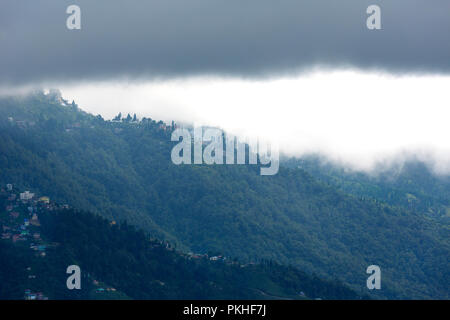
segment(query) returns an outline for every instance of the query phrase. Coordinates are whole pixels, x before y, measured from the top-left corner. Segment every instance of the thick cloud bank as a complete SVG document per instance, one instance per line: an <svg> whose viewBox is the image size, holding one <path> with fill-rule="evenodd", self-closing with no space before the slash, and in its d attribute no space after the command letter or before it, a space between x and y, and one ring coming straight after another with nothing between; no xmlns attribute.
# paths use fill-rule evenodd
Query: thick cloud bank
<svg viewBox="0 0 450 320"><path fill-rule="evenodd" d="M136 113L140 117L150 117L157 120L162 119L168 122L173 120L221 127L229 132L242 136L256 137L279 143L282 152L292 155L301 155L307 153L321 153L332 159L357 169L370 170L376 167L380 162L401 161L413 156L430 164L438 172L450 173L450 127L447 122L450 117L448 87L450 76L395 77L386 75L348 71L319 72L297 77L255 81L238 79L208 78L200 77L177 80L136 84L130 83L98 83L61 87L63 95L70 100L74 99L85 110L111 118L120 112Z"/></svg>
<svg viewBox="0 0 450 320"><path fill-rule="evenodd" d="M0 5L0 84L11 86L45 81L50 82L109 79L115 77L149 79L207 74L253 77L277 75L300 71L318 65L330 68L348 66L388 71L394 73L401 72L450 73L450 1L444 0L311 0L153 0L146 1L138 0L1 0ZM67 30L66 25L66 9L72 3L81 7L81 30ZM379 5L381 9L382 30L368 30L366 26L367 7L373 4Z"/></svg>

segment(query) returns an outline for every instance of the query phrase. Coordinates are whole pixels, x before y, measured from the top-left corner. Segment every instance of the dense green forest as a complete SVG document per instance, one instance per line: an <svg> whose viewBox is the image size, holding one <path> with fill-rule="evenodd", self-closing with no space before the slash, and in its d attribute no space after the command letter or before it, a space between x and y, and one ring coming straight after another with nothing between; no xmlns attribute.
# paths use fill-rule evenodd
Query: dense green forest
<svg viewBox="0 0 450 320"><path fill-rule="evenodd" d="M0 224L14 230L21 217L28 217L28 208L32 207L34 214L38 215L39 227L35 225L22 228L39 234L39 240L25 234L20 241L0 240L0 259L2 263L0 270L0 299L22 299L27 291L41 293L51 299L306 299L310 298L333 299L358 299L367 297L361 296L338 282L323 281L314 276L310 276L292 267L281 266L272 261L262 261L258 264L242 264L237 260L218 257L183 254L172 249L168 244L155 239L125 222L121 224L114 224L99 216L89 213L37 202L7 201L10 194L3 191L0 195L0 207L3 213L0 217ZM80 290L68 290L66 286L66 268L70 265L78 265L81 269L82 280ZM11 217L3 212L6 206L13 207L20 217ZM46 249L41 251L31 250L38 244Z"/></svg>
<svg viewBox="0 0 450 320"><path fill-rule="evenodd" d="M449 227L415 210L375 199L363 199L317 179L305 169L281 167L279 173L273 176L260 176L258 166L226 165L221 166L195 165L173 165L170 159L170 152L174 143L170 141L171 127L150 119L135 120L131 116L119 121L105 121L100 117L81 112L75 103L61 103L59 97L38 92L30 96L0 98L0 183L13 183L23 190L39 191L57 201L119 221L123 220L170 242L184 252L216 252L248 262L264 259L292 265L310 273L316 273L322 278L342 280L357 291L364 290L367 278L366 267L375 263L382 268L383 287L374 294L382 298L449 298Z"/></svg>
<svg viewBox="0 0 450 320"><path fill-rule="evenodd" d="M400 164L393 163L389 166L381 168L372 173L352 171L330 162L318 155L310 155L299 158L286 158L282 164L292 168L302 168L319 180L338 188L346 192L362 198L368 198L407 208L446 224L450 223L450 176L434 174L426 164L413 158Z"/></svg>

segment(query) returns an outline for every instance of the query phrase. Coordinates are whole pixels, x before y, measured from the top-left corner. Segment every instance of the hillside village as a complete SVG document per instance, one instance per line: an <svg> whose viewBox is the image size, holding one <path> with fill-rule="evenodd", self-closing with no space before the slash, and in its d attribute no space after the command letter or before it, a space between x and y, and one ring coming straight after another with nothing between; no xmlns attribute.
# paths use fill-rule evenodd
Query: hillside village
<svg viewBox="0 0 450 320"><path fill-rule="evenodd" d="M51 211L56 209L55 205L50 203L50 199L44 196L39 198L29 191L21 192L16 191L12 184L7 184L5 188L0 188L0 195L7 200L0 212L1 238L4 241L9 241L26 246L35 253L35 256L45 259L48 247L53 247L58 245L58 243L48 243L41 238L40 227L39 214L41 210L46 210ZM41 292L33 292L27 288L24 293L25 300L44 300L49 299ZM35 279L37 276L29 266L27 269L28 279Z"/></svg>
<svg viewBox="0 0 450 320"><path fill-rule="evenodd" d="M5 187L0 188L0 198L1 202L0 215L1 241L7 241L31 251L37 259L45 259L49 253L49 249L56 248L61 243L46 241L41 235L41 222L39 218L40 214L45 212L50 213L57 210L66 209L70 209L69 204L57 204L51 201L49 197L45 196L39 196L27 190L22 192L16 189L13 184L8 183ZM186 254L178 252L179 255L189 260L201 260L213 262L222 262L231 265L239 264L236 260L231 259L221 255L209 255L206 253L194 253L190 252ZM117 290L112 287L107 285L93 277L91 280L94 288L93 292L97 295L114 294ZM29 289L24 289L24 300L47 300L49 299L43 292ZM159 247L163 247L167 250L174 251L174 248L167 242L151 238L150 242L153 248ZM31 282L39 276L31 267L26 267L27 279ZM254 264L253 263L241 264L240 265L241 269ZM164 282L155 280L159 285L164 286ZM116 221L111 221L110 224L115 225Z"/></svg>
<svg viewBox="0 0 450 320"><path fill-rule="evenodd" d="M35 257L39 259L46 259L49 249L57 247L60 243L47 241L41 237L41 223L38 216L43 212L51 212L57 210L70 208L68 204L59 205L51 202L49 197L45 196L39 197L29 191L20 192L14 188L13 184L7 184L5 188L0 188L0 199L5 200L3 206L0 210L1 241L8 241L21 247L25 247L33 252ZM104 284L97 280L93 279L91 283L95 286L95 294L114 293L118 290L110 286ZM24 300L47 300L49 299L42 291L34 291L30 289L24 289ZM30 283L39 276L30 266L26 268L27 277Z"/></svg>
<svg viewBox="0 0 450 320"><path fill-rule="evenodd" d="M285 267L261 265L258 252L267 247L265 243L257 244L253 238L235 238L242 232L251 232L250 228L239 228L239 226L251 226L244 207L239 206L236 195L246 196L248 189L238 184L225 183L234 191L229 195L237 201L228 209L233 215L228 214L219 207L213 210L222 223L217 224L215 219L197 219L198 207L194 212L193 200L189 194L184 205L177 209L169 205L179 202L179 187L197 185L195 194L202 195L211 193L208 185L215 181L209 172L220 174L227 180L228 175L214 168L187 167L181 168L170 164L170 132L176 125L168 126L150 119L143 119L138 122L127 122L131 116L121 120L105 121L100 117L72 109L77 106L49 103L48 98L38 95L19 102L7 100L3 105L5 115L0 121L3 134L2 162L4 170L0 187L5 200L0 202L0 224L3 241L14 256L17 246L23 247L17 255L25 256L25 250L36 259L49 262L58 253L58 264L46 277L32 269L29 276L52 281L53 292L48 291L45 295L51 299L62 296L72 298L65 288L65 263L87 264L97 276L90 279L96 295L103 295L108 289L103 280L131 297L182 297L187 291L191 294L185 297L198 297L210 286L207 280L197 286L179 289L185 281L177 272L182 268L194 284L204 272L195 273L198 268L210 271L212 279L219 277L221 283L228 284L230 279L222 276L226 270L240 278L243 273L249 282L253 280L254 270L261 270L259 277L275 278L278 282L285 275L276 273ZM181 253L165 241L150 241L146 244L137 236L136 247L129 247L120 243L129 243L136 234L122 227L124 220L144 233L150 232L159 239L169 239L173 243L181 244L186 251L192 249L193 253ZM192 244L180 241L185 236L205 231L218 242L213 246L202 240ZM313 291L317 288L326 288L329 284L311 285L311 294L301 284L293 290L298 298L302 291L314 297L323 297L325 293ZM242 167L232 171L239 177L243 174L257 187L259 180L253 180L253 172ZM17 291L32 299L39 299L34 293L42 291L46 284L29 288L31 292ZM77 222L79 212L87 214L80 223L86 228L71 232L70 225ZM93 227L90 216L103 217L105 221ZM115 277L110 276L110 262L120 266ZM152 290L143 290L139 284L144 278L152 286ZM294 278L308 277L296 271L288 270ZM276 221L269 219L265 225L278 228ZM243 263L227 257L242 255ZM142 254L148 259L148 267L141 264ZM122 277L123 268L136 271ZM290 288L281 283L281 289L291 295ZM181 218L186 219L186 227L177 226ZM17 121L27 121L26 129L22 129ZM127 288L130 279L137 281L135 286ZM167 277L168 266L172 266L173 275ZM268 261L279 261L270 255L266 255ZM119 244L116 239L120 234L125 236ZM49 229L50 221L59 227ZM223 237L227 238L226 247L222 247ZM100 229L106 236L96 237ZM65 242L69 233L73 243ZM257 211L262 213L265 209L262 204ZM57 231L67 226L67 233ZM193 181L187 178L194 176L200 178ZM65 208L71 212L66 219ZM115 228L113 219L120 221ZM58 204L58 200L72 207ZM83 239L83 245L79 245L78 239ZM57 222L51 217L60 216ZM281 248L272 251L280 254ZM220 295L215 288L212 293ZM261 283L256 280L251 286ZM40 195L38 189L46 193ZM142 252L135 248L145 248ZM259 264L250 263L257 260Z"/></svg>

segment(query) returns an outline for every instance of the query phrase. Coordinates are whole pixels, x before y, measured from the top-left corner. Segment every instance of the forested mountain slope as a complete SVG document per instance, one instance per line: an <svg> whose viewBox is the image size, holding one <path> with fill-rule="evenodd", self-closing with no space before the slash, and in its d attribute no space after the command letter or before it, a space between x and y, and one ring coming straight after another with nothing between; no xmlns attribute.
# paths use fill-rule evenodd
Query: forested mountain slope
<svg viewBox="0 0 450 320"><path fill-rule="evenodd" d="M309 155L298 158L286 158L283 165L293 168L301 168L307 171L317 179L358 197L369 198L388 203L394 206L400 206L412 210L446 224L450 223L450 176L448 175L434 173L426 164L416 159L412 158L403 163L389 165L369 173L358 171L353 171L327 161L323 157L316 155Z"/></svg>
<svg viewBox="0 0 450 320"><path fill-rule="evenodd" d="M174 250L170 246L125 223L118 224L87 212L82 212L55 204L36 200L40 197L25 201L19 200L19 192L6 192L3 188L0 192L0 227L5 230L0 241L0 299L188 299L306 299L310 298L333 299L359 299L364 298L340 283L325 281L290 267L284 267L272 261L263 261L258 264L242 264L238 260L220 256L185 254ZM80 290L67 290L66 281L70 274L66 274L67 266L78 265L81 271Z"/></svg>
<svg viewBox="0 0 450 320"><path fill-rule="evenodd" d="M239 165L174 165L170 159L170 151L174 143L170 141L171 128L151 120L112 122L79 111L75 104L64 106L54 97L37 93L32 96L17 98L1 98L0 103L0 183L13 183L24 189L39 190L59 202L100 214L111 219L127 221L174 243L182 250L198 252L216 251L248 261L271 259L283 264L292 264L308 272L315 272L324 277L341 279L357 290L365 290L367 265L377 264L382 268L383 288L376 293L379 297L398 298L449 298L449 232L448 227L409 210L370 200L363 200L320 182L302 169L280 168L280 172L273 176L260 176L257 166Z"/></svg>

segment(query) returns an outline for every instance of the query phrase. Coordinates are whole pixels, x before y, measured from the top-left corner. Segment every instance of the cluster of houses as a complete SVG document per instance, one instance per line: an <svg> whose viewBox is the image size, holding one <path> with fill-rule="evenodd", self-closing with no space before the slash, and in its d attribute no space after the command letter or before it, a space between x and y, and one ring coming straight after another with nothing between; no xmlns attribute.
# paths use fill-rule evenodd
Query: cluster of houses
<svg viewBox="0 0 450 320"><path fill-rule="evenodd" d="M37 292L33 291L30 289L25 289L24 294L24 299L27 300L48 300L48 297L43 294L44 293L39 291ZM33 268L29 267L27 269L29 279L35 279L36 277L36 275L32 274L32 269Z"/></svg>
<svg viewBox="0 0 450 320"><path fill-rule="evenodd" d="M93 284L98 288L95 289L95 293L97 294L101 294L107 292L116 292L117 290L115 288L106 286L102 286L99 281L95 280L93 280Z"/></svg>
<svg viewBox="0 0 450 320"><path fill-rule="evenodd" d="M70 126L65 129L66 132L71 132L77 129L80 129L82 126L83 125L79 122L75 122L77 123L74 123ZM91 126L91 128L94 128L94 126Z"/></svg>
<svg viewBox="0 0 450 320"><path fill-rule="evenodd" d="M219 255L209 256L209 255L205 253L206 254L193 253L191 252L186 255L189 260L196 260L201 259L208 260L214 262L220 262L224 263L228 265L237 265L243 268L249 267L255 265L255 262L250 262L242 264L241 262L228 258L225 256Z"/></svg>
<svg viewBox="0 0 450 320"><path fill-rule="evenodd" d="M106 122L117 123L126 123L135 125L144 124L152 124L156 125L159 130L166 131L170 131L174 130L179 127L173 120L171 124L166 124L162 121L156 122L154 120L147 118L142 118L140 121L137 117L135 113L133 117L132 118L130 114L129 113L127 117L122 117L122 113L119 113L116 117L111 120ZM115 132L118 133L122 131L122 129L120 128L115 128Z"/></svg>
<svg viewBox="0 0 450 320"><path fill-rule="evenodd" d="M228 262L226 263L232 264L235 262L230 259L227 259L227 257L220 255L214 256L210 256L207 254L203 254L193 253L191 252L187 254L188 259L203 259L213 261Z"/></svg>
<svg viewBox="0 0 450 320"><path fill-rule="evenodd" d="M10 240L15 243L18 242L30 242L30 248L39 252L39 255L45 256L46 246L40 242L42 242L41 236L39 231L40 223L38 215L39 209L43 207L47 209L51 209L50 199L47 197L36 198L34 193L27 191L20 193L14 193L12 184L7 184L6 189L2 188L0 192L7 195L7 199L4 213L0 213L0 221L2 228L1 240Z"/></svg>
<svg viewBox="0 0 450 320"><path fill-rule="evenodd" d="M164 123L159 123L159 129L164 131L168 131L170 132L176 129L177 127L178 129L178 125L173 123L172 125L167 125Z"/></svg>
<svg viewBox="0 0 450 320"><path fill-rule="evenodd" d="M25 300L48 300L48 296L47 298L42 292L32 292L30 289L26 289L25 292Z"/></svg>
<svg viewBox="0 0 450 320"><path fill-rule="evenodd" d="M49 196L38 197L29 191L19 193L15 191L12 184L7 184L5 188L0 188L0 195L6 200L4 208L0 208L0 213L1 239L15 243L25 243L30 249L34 251L36 256L41 257L46 257L46 252L48 248L57 246L57 243L47 242L41 238L40 227L39 214L41 210L50 211L62 208L69 209L69 205L57 205L51 202ZM25 300L49 300L42 292L35 292L30 289L26 289L24 293ZM95 293L100 294L107 292L111 293L116 292L115 288L101 284L94 279L94 285L96 286ZM32 272L31 267L27 267L28 279L35 279L36 275ZM115 224L115 220L111 224Z"/></svg>
<svg viewBox="0 0 450 320"><path fill-rule="evenodd" d="M0 188L0 194L4 200L5 207L0 209L1 240L8 241L15 243L25 243L31 250L35 251L36 256L41 257L45 257L47 248L52 246L56 246L56 243L46 243L41 237L39 215L40 210L56 210L56 205L51 203L48 197L38 197L29 191L21 192L16 192L11 184L7 184L5 188ZM41 292L34 292L27 288L24 293L25 300L47 300L48 298ZM31 267L27 267L28 279L35 279L36 275L31 273ZM68 207L66 204L64 207Z"/></svg>
<svg viewBox="0 0 450 320"><path fill-rule="evenodd" d="M36 123L35 121L19 120L17 120L12 117L8 117L8 121L12 124L17 126L18 127L22 129L26 129L26 128L34 126Z"/></svg>

